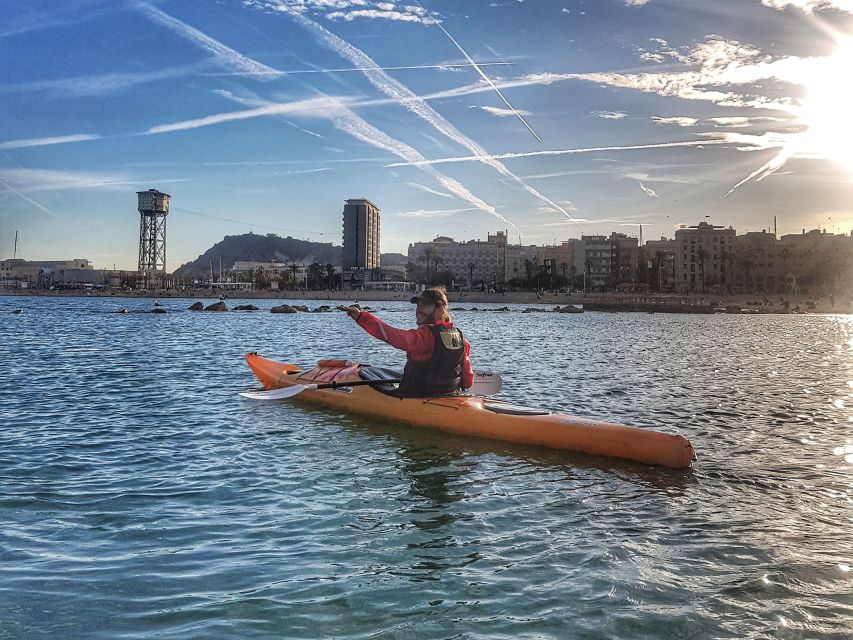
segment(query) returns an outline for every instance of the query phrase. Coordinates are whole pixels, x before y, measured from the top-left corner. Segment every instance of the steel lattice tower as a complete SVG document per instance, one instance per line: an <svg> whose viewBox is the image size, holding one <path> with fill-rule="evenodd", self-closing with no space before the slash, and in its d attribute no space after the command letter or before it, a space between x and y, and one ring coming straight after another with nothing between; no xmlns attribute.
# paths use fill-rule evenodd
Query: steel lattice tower
<svg viewBox="0 0 853 640"><path fill-rule="evenodd" d="M171 195L153 189L147 191L137 192L140 221L139 255L138 270L140 274L151 275L155 273L164 274L166 266L166 218L168 214Z"/></svg>

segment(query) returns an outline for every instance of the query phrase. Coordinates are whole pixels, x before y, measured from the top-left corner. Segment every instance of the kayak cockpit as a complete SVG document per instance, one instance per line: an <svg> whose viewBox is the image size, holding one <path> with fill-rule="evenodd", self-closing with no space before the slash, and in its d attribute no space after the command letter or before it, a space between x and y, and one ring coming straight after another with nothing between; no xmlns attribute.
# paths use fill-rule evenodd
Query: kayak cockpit
<svg viewBox="0 0 853 640"><path fill-rule="evenodd" d="M394 396L397 390L397 384L392 382L382 383L383 380L398 380L402 379L402 373L391 369L369 365L361 365L359 369L359 377L363 380L374 380L378 383L370 386L374 389L384 394Z"/></svg>

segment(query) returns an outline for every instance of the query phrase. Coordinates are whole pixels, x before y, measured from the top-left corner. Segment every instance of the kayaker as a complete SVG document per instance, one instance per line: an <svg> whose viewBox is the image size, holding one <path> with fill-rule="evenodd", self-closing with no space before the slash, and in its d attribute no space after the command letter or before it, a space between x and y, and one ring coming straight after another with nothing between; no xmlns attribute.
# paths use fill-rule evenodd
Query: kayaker
<svg viewBox="0 0 853 640"><path fill-rule="evenodd" d="M469 358L471 345L463 336L460 330L454 327L449 313L446 293L442 287L428 288L410 300L415 306L417 328L408 330L392 327L356 305L337 307L346 312L354 321L372 336L406 352L407 360L397 394L402 397L421 397L448 394L472 387L474 376Z"/></svg>

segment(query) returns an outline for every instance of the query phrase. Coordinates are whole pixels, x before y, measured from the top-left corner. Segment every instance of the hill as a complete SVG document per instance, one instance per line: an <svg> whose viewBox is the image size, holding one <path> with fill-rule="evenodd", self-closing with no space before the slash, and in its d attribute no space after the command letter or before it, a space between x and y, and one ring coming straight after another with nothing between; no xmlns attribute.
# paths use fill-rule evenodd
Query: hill
<svg viewBox="0 0 853 640"><path fill-rule="evenodd" d="M222 269L227 270L232 269L236 261L247 261L266 262L275 260L284 262L332 264L341 267L341 247L330 243L321 243L295 239L290 236L283 238L275 234L260 235L249 233L235 236L227 236L193 261L182 265L173 273L184 278L194 274L207 274L211 268L218 271L221 257ZM407 256L395 253L381 254L381 264L385 266L405 265Z"/></svg>
<svg viewBox="0 0 853 640"><path fill-rule="evenodd" d="M221 258L223 270L229 270L233 268L235 261L252 261L265 262L270 261L306 263L317 262L321 264L329 263L339 267L341 263L341 247L328 243L320 243L296 239L288 236L283 238L275 234L261 235L251 233L234 236L227 236L193 261L184 264L175 271L175 275L184 277L194 274L208 274L212 264L214 270L218 270Z"/></svg>

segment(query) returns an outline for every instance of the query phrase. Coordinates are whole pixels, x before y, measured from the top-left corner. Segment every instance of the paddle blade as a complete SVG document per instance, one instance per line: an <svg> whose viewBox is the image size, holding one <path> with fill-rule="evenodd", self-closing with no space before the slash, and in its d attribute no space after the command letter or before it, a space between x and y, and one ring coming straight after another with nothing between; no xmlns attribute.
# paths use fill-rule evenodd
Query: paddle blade
<svg viewBox="0 0 853 640"><path fill-rule="evenodd" d="M502 387L502 379L500 375L488 372L475 372L474 382L470 391L475 395L484 396L489 396L494 395L500 392Z"/></svg>
<svg viewBox="0 0 853 640"><path fill-rule="evenodd" d="M318 385L293 385L291 386L271 390L240 392L239 395L246 398L257 400L277 400L290 398L300 394L304 391L311 389L316 389Z"/></svg>

